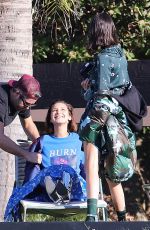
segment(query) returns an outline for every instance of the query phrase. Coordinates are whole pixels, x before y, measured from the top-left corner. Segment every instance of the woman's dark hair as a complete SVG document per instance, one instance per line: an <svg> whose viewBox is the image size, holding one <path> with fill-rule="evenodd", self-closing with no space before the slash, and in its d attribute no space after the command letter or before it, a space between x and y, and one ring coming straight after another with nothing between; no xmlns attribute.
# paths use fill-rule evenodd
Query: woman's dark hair
<svg viewBox="0 0 150 230"><path fill-rule="evenodd" d="M88 45L88 50L92 53L96 51L99 47L103 48L118 44L119 42L118 36L116 30L116 28L112 19L110 15L104 11L100 13L96 13L96 14L92 20L90 25L88 37L89 38Z"/></svg>
<svg viewBox="0 0 150 230"><path fill-rule="evenodd" d="M73 106L62 100L58 100L53 102L52 102L50 106L49 107L46 118L46 132L50 134L53 134L54 132L54 127L50 120L51 113L53 106L57 103L62 103L66 105L68 109L69 113L70 117L71 115L71 119L68 123L68 131L71 132L76 132L77 130L77 125L74 119L73 114Z"/></svg>

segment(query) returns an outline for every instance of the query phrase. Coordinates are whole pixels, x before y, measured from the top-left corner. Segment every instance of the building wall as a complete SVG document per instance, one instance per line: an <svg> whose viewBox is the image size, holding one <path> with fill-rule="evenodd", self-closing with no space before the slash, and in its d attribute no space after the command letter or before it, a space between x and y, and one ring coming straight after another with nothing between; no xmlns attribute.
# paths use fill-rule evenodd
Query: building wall
<svg viewBox="0 0 150 230"><path fill-rule="evenodd" d="M80 117L84 110L86 104L84 100L81 95L81 89L80 84L81 80L80 69L83 63L70 63L72 64L66 63L47 63L45 64L35 64L33 67L34 75L39 81L41 85L42 93L42 97L39 101L38 105L32 110L33 119L37 122L44 122L46 116L47 110L50 104L54 100L59 99L64 100L70 103L74 106L75 110L75 118L78 123L80 118ZM128 61L128 68L130 77L133 83L139 90L144 97L146 101L148 106L150 106L150 95L149 91L150 81L150 60L144 60L140 61ZM144 125L150 125L150 107L148 107L148 114L144 121Z"/></svg>

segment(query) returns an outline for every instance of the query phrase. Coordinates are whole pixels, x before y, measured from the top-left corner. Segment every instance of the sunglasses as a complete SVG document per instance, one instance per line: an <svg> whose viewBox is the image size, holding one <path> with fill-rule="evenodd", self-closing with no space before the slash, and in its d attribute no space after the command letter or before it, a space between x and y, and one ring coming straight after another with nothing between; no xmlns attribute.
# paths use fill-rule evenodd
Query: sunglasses
<svg viewBox="0 0 150 230"><path fill-rule="evenodd" d="M36 102L33 104L29 103L26 101L26 97L22 94L21 93L18 89L14 88L13 87L13 92L16 92L14 93L19 94L19 98L23 103L24 107L33 107L37 105Z"/></svg>
<svg viewBox="0 0 150 230"><path fill-rule="evenodd" d="M37 105L36 102L33 104L29 103L26 101L26 97L24 95L20 94L19 98L20 96L20 100L22 100L24 107L33 107Z"/></svg>

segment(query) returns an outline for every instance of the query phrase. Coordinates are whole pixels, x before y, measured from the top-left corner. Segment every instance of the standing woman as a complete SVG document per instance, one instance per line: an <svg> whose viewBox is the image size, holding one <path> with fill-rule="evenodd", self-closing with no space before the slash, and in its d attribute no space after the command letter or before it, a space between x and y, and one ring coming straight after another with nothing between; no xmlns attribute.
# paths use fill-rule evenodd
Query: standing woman
<svg viewBox="0 0 150 230"><path fill-rule="evenodd" d="M86 221L97 221L97 204L99 192L99 176L98 171L104 168L106 178L110 191L112 199L119 221L125 220L126 211L124 194L121 182L129 179L133 174L136 161L136 148L135 137L130 127L126 116L119 100L123 97L132 109L132 100L127 102L126 95L134 90L127 71L127 61L125 57L119 41L114 23L111 17L107 12L104 11L96 14L91 23L89 31L89 41L88 48L96 57L94 62L94 66L88 73L87 77L81 83L81 85L84 90L84 97L87 102L86 110L81 119L79 130L79 135L84 144L86 174L87 190L87 216ZM99 168L99 158L103 166Z"/></svg>

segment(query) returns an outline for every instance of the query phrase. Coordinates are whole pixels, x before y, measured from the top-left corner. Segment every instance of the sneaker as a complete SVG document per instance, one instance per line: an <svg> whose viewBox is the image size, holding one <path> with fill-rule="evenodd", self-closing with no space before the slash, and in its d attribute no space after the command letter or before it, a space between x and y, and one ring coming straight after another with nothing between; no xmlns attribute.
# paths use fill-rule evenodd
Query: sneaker
<svg viewBox="0 0 150 230"><path fill-rule="evenodd" d="M72 184L72 180L70 174L66 172L63 172L62 182L69 192L71 193Z"/></svg>
<svg viewBox="0 0 150 230"><path fill-rule="evenodd" d="M58 181L56 186L56 190L59 195L60 195L62 199L62 203L68 203L70 200L70 192L69 191L64 184L60 181Z"/></svg>
<svg viewBox="0 0 150 230"><path fill-rule="evenodd" d="M44 182L46 189L47 193L50 194L55 190L56 185L50 176L46 176L44 180Z"/></svg>
<svg viewBox="0 0 150 230"><path fill-rule="evenodd" d="M62 199L61 198L57 192L56 191L56 185L50 176L46 176L44 180L45 185L46 189L46 191L50 199L55 203L60 203Z"/></svg>
<svg viewBox="0 0 150 230"><path fill-rule="evenodd" d="M55 182L54 184L54 182L50 176L46 176L44 181L45 183L46 190L49 197L53 202L59 204L64 203L68 203L70 199L69 198L69 194L67 189L64 185L59 179L56 184Z"/></svg>

